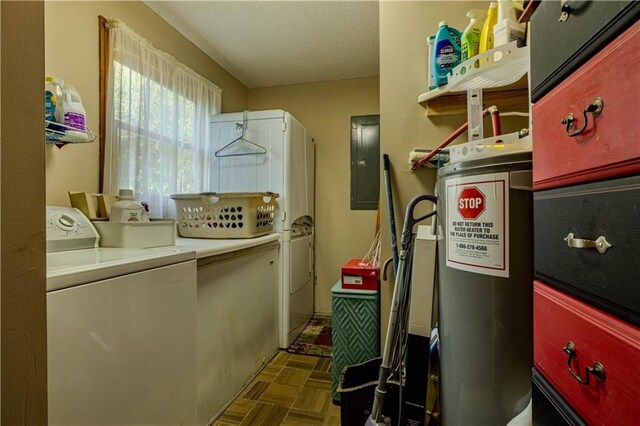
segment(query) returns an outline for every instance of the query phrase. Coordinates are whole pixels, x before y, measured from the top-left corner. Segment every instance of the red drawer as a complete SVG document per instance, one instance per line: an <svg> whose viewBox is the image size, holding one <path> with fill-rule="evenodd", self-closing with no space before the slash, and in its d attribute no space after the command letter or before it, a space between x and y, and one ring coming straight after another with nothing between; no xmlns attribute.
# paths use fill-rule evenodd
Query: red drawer
<svg viewBox="0 0 640 426"><path fill-rule="evenodd" d="M640 172L640 60L640 20L622 34L533 106L533 181L536 190L628 175ZM568 136L566 126L562 122L570 113L574 115L573 126L568 132L577 133L585 123L583 112L597 97L602 99L602 111L596 116L588 111L586 129L575 137Z"/></svg>
<svg viewBox="0 0 640 426"><path fill-rule="evenodd" d="M536 280L534 284L534 365L587 423L595 425L628 425L637 424L640 417L640 329L623 322ZM568 369L569 354L564 351L570 341L576 349L570 368L583 380L589 377L588 384L580 383ZM605 374L604 381L598 381L596 373L586 374L585 367L594 367L600 362Z"/></svg>

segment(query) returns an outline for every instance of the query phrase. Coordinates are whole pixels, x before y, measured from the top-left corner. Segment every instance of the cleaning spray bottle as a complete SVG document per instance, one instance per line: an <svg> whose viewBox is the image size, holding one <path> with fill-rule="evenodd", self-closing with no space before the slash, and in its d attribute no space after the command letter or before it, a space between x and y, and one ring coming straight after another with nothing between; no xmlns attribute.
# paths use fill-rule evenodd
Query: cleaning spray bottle
<svg viewBox="0 0 640 426"><path fill-rule="evenodd" d="M487 13L487 17L483 25L480 38L480 42L479 53L482 53L493 48L494 46L494 36L493 29L497 21L497 2L491 2L489 9Z"/></svg>
<svg viewBox="0 0 640 426"><path fill-rule="evenodd" d="M470 20L469 24L463 32L461 42L461 61L464 61L478 54L479 50L481 33L483 25L487 12L483 10L476 9L472 9L466 15Z"/></svg>
<svg viewBox="0 0 640 426"><path fill-rule="evenodd" d="M441 86L447 83L449 74L451 74L452 69L456 67L460 62L460 34L458 30L449 27L446 21L441 21L439 26L435 41L435 51L433 57L433 72L436 85Z"/></svg>
<svg viewBox="0 0 640 426"><path fill-rule="evenodd" d="M518 22L518 20L523 11L522 4L512 0L498 0L498 5L497 22L493 28L494 42L495 47L503 45L516 40L518 47L524 46L525 32L525 25Z"/></svg>

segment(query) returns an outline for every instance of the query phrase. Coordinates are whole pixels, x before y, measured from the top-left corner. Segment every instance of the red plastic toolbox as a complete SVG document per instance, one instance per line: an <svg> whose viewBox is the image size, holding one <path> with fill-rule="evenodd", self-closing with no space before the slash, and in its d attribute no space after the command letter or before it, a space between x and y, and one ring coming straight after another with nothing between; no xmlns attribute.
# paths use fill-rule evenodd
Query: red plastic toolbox
<svg viewBox="0 0 640 426"><path fill-rule="evenodd" d="M640 329L611 316L546 285L538 280L534 282L534 365L550 383L589 425L635 425L640 417L640 406L638 399L640 388L640 369L637 364L640 359Z"/></svg>
<svg viewBox="0 0 640 426"><path fill-rule="evenodd" d="M377 291L378 289L379 268L373 267L369 262L362 259L352 259L342 267L342 288L347 289L370 290Z"/></svg>
<svg viewBox="0 0 640 426"><path fill-rule="evenodd" d="M640 70L640 22L637 22L533 106L533 173L534 189L538 190L640 173L640 118L638 77Z"/></svg>

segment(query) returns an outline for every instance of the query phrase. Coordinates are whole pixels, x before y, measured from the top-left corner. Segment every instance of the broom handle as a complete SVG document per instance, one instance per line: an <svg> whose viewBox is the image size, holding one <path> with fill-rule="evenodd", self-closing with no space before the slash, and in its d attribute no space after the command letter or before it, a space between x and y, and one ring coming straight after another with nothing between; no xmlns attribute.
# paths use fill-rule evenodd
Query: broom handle
<svg viewBox="0 0 640 426"><path fill-rule="evenodd" d="M391 245L394 270L394 276L397 275L398 269L399 258L397 244L397 240L395 219L393 199L390 172L390 161L388 155L384 153L383 157L386 192L388 216L389 216L390 230Z"/></svg>

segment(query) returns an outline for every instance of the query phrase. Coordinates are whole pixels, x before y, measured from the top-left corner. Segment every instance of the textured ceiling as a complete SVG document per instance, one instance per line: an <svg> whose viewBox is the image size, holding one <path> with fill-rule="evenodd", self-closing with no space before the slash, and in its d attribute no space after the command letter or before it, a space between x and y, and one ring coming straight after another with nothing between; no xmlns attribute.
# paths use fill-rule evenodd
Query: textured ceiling
<svg viewBox="0 0 640 426"><path fill-rule="evenodd" d="M250 88L373 76L379 74L378 1L146 1L146 4L228 71Z"/></svg>

